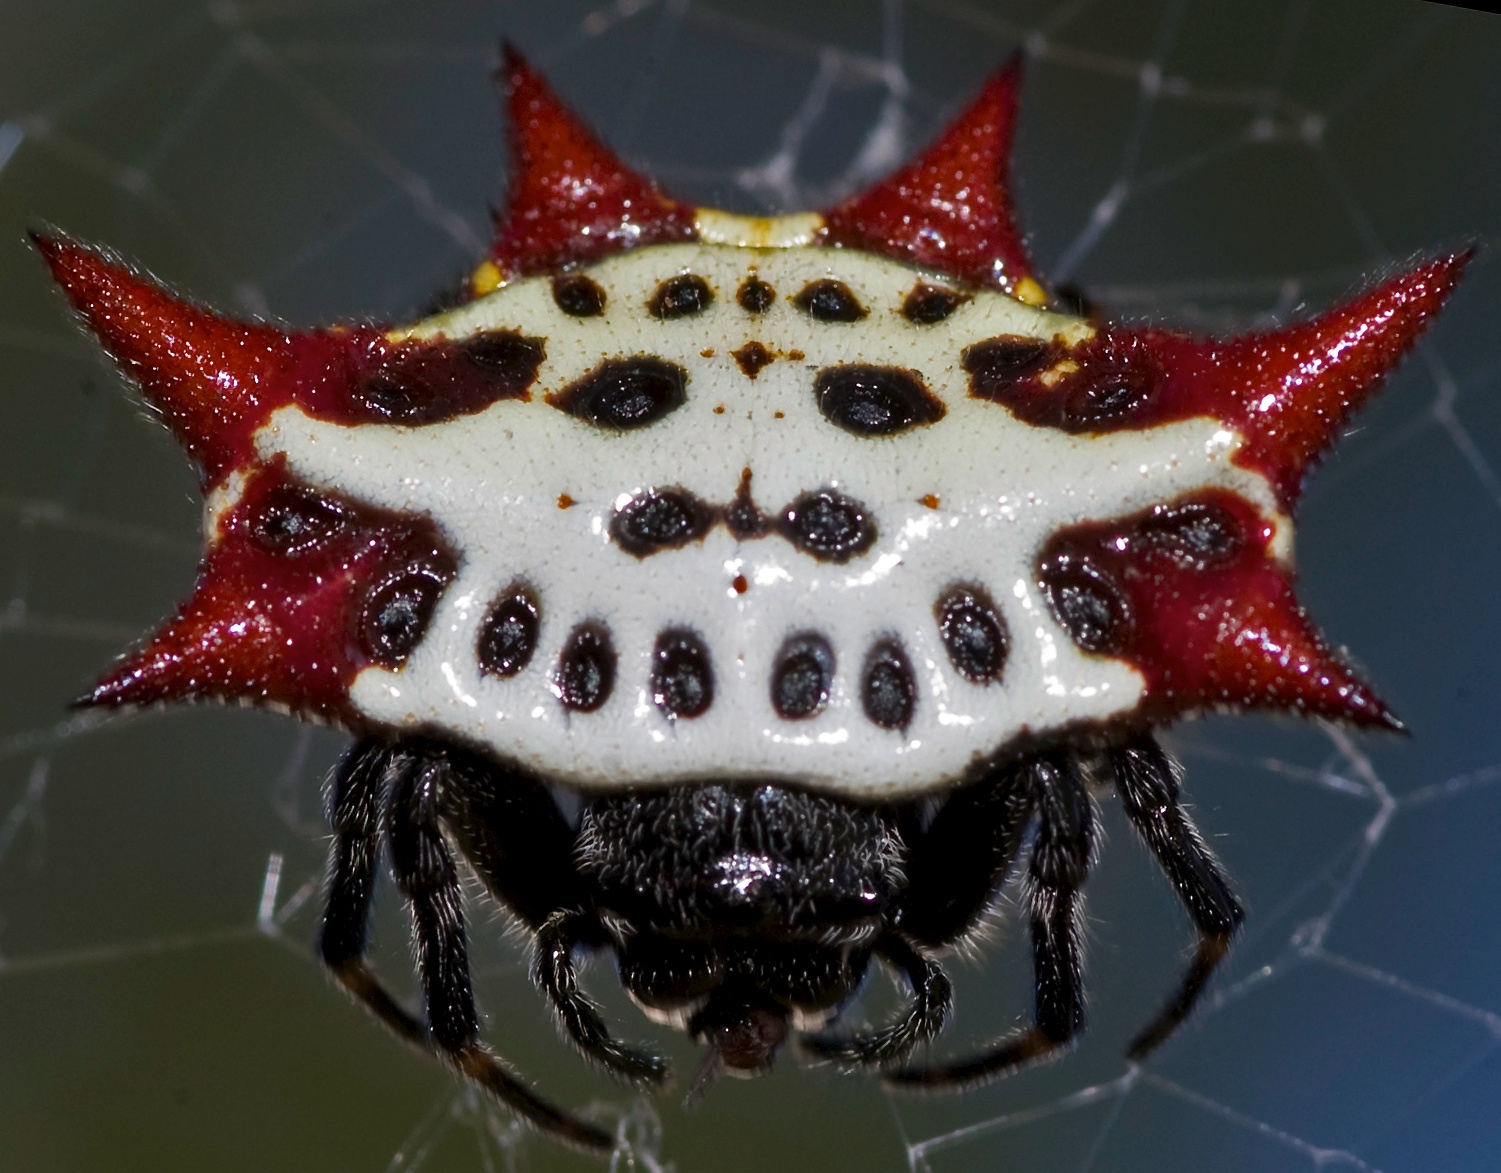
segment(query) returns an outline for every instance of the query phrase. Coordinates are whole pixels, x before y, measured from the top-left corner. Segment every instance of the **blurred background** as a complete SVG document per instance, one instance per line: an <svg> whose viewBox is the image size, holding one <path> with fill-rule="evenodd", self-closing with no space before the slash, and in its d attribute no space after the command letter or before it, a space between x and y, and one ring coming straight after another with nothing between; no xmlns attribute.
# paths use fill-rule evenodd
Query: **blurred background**
<svg viewBox="0 0 1501 1173"><path fill-rule="evenodd" d="M773 1078L719 1087L691 1113L668 1094L648 1103L593 1075L557 1038L503 924L476 908L478 979L493 1041L552 1097L617 1121L630 1140L617 1168L700 1170L1491 1170L1501 1166L1501 406L1501 18L1407 0L1293 0L1237 5L1181 0L740 0L441 0L420 4L359 0L0 0L0 1076L0 1170L565 1170L593 1166L517 1130L433 1064L403 1051L327 985L311 957L323 853L320 783L344 738L265 713L221 709L168 711L98 723L69 716L66 702L187 592L195 566L199 504L188 465L72 323L23 235L43 223L113 247L179 288L231 312L297 324L404 317L470 269L504 184L503 132L490 80L500 36L513 38L622 155L692 201L747 211L817 206L852 190L921 146L1011 52L1030 57L1016 172L1020 209L1042 274L1077 284L1113 317L1215 331L1254 329L1322 307L1415 256L1478 241L1482 253L1449 310L1315 480L1302 507L1298 554L1304 599L1412 727L1405 741L1268 718L1204 719L1173 731L1198 818L1235 877L1251 918L1203 1013L1140 1071L1119 1056L1174 982L1191 935L1182 913L1112 802L1090 902L1092 1029L1067 1059L962 1097L911 1100L787 1057ZM1031 1006L1028 951L1011 915L989 949L957 967L958 1015L945 1049L1003 1029ZM691 1050L643 1022L601 965L588 978L627 1038L650 1037L690 1069ZM413 990L400 912L388 898L378 926L379 962L398 990ZM888 982L875 980L858 1018L890 1009Z"/></svg>

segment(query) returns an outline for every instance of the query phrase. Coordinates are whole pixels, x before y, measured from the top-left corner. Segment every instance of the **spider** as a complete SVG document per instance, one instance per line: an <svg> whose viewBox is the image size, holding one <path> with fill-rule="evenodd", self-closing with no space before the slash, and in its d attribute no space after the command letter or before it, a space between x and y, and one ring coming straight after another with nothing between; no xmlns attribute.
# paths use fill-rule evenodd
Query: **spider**
<svg viewBox="0 0 1501 1173"><path fill-rule="evenodd" d="M1426 261L1308 322L1226 341L1114 326L1065 313L1035 278L1009 205L1007 163L1021 69L1008 64L920 157L883 182L825 211L759 219L686 205L623 166L510 48L503 67L517 158L507 210L459 305L408 327L345 326L298 332L232 321L179 299L112 258L55 234L35 241L70 300L195 460L207 499L204 558L194 594L158 634L123 658L79 703L107 708L203 698L265 704L342 726L356 737L331 780L332 850L319 954L337 982L403 1040L440 1058L530 1123L575 1146L608 1152L609 1133L539 1097L483 1040L471 983L462 881L465 867L532 935L534 977L568 1039L605 1071L649 1087L667 1079L664 1060L615 1037L579 985L574 959L587 949L613 954L625 989L646 1014L707 1044L692 1092L718 1076L763 1074L793 1034L807 1053L915 1089L969 1088L1066 1048L1084 1027L1080 896L1097 842L1093 788L1110 787L1188 909L1199 945L1178 986L1128 1052L1141 1060L1182 1024L1228 949L1244 910L1182 805L1178 772L1153 731L1204 709L1271 709L1400 729L1388 707L1322 640L1292 593L1291 514L1308 469L1452 292L1469 253ZM955 1061L916 1058L950 1019L952 992L939 958L969 937L1017 872L1034 953L1033 1022ZM412 915L423 994L420 1014L390 995L367 961L367 925L383 856ZM875 961L902 977L908 997L894 1022L860 1034L837 1028Z"/></svg>

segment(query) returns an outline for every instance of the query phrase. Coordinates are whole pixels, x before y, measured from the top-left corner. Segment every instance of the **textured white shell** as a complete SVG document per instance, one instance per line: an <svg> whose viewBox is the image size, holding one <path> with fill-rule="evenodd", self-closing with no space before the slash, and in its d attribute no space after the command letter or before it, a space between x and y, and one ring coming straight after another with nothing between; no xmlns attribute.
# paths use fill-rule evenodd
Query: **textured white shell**
<svg viewBox="0 0 1501 1173"><path fill-rule="evenodd" d="M1229 461L1240 438L1209 418L1091 438L1025 425L999 406L971 398L959 355L968 344L1004 333L1075 341L1090 334L1088 323L1035 310L999 293L979 293L939 324L913 325L899 311L920 273L898 263L852 251L689 244L641 248L587 270L609 295L605 314L578 320L556 308L548 279L525 279L411 329L412 336L454 338L501 328L546 337L546 358L529 402L503 401L476 415L418 428L319 423L292 406L278 411L255 438L262 458L283 453L296 476L382 507L430 514L462 556L459 576L441 601L424 641L400 670L365 669L350 693L358 710L388 727L442 729L563 782L594 788L729 778L779 779L856 797L903 797L952 782L1017 736L1130 712L1142 699L1143 679L1128 663L1081 652L1052 618L1034 578L1038 550L1057 529L1085 520L1127 514L1209 485L1241 493L1289 532L1266 481ZM681 486L709 503L729 503L748 467L755 501L772 516L804 492L831 487L869 507L880 533L872 549L841 566L818 560L776 536L740 543L718 526L703 541L638 560L611 542L607 526L619 503L652 487ZM942 420L892 437L847 434L820 415L812 389L817 370L850 361L915 369L948 410ZM651 426L628 432L603 431L550 406L544 399L610 358L655 354L688 370L687 404ZM933 603L954 582L983 583L1004 615L1012 645L1002 680L978 687L955 671L939 638ZM656 634L669 627L695 628L713 655L715 702L700 718L669 720L654 706L650 678ZM475 654L479 626L493 600L518 579L534 588L543 612L538 651L527 670L509 680L481 675ZM772 660L789 633L819 631L833 645L838 663L829 706L810 720L784 721L771 706ZM597 712L566 712L552 689L557 653L575 624L589 618L606 624L621 655L613 695ZM862 712L858 676L871 643L886 635L900 639L918 678L916 713L905 732L878 728ZM717 296L706 313L667 322L651 318L645 306L662 280L689 271L705 278ZM843 280L871 313L857 323L815 322L789 300L810 280ZM733 294L752 271L779 292L768 313L747 314ZM730 354L753 339L778 358L751 380Z"/></svg>

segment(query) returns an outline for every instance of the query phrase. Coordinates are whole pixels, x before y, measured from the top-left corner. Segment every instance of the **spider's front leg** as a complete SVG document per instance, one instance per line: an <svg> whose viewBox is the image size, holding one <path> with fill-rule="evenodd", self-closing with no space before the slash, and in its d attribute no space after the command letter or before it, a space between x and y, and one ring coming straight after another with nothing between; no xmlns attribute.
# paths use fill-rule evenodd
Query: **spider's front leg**
<svg viewBox="0 0 1501 1173"><path fill-rule="evenodd" d="M1108 761L1125 813L1157 859L1189 913L1199 936L1196 952L1177 990L1154 1020L1131 1043L1126 1056L1138 1062L1166 1040L1186 1019L1217 966L1227 956L1232 938L1244 919L1244 909L1230 888L1226 876L1181 804L1175 765L1153 738L1145 734L1108 754Z"/></svg>
<svg viewBox="0 0 1501 1173"><path fill-rule="evenodd" d="M876 945L875 954L905 977L912 999L905 1016L887 1028L860 1035L819 1034L803 1039L803 1045L813 1056L851 1066L883 1066L902 1061L917 1046L938 1036L950 1017L952 994L949 979L931 955L970 934L994 901L1020 851L1033 800L1022 766L1011 764L949 796L925 831L913 835L905 868L908 884L894 919Z"/></svg>
<svg viewBox="0 0 1501 1173"><path fill-rule="evenodd" d="M937 962L919 953L905 937L888 931L878 941L874 953L905 976L911 995L911 1001L906 1013L893 1024L872 1032L847 1037L831 1034L818 1034L803 1038L802 1047L816 1058L834 1061L849 1067L878 1067L904 1060L916 1046L933 1039L942 1032L951 1014L952 992L950 981Z"/></svg>
<svg viewBox="0 0 1501 1173"><path fill-rule="evenodd" d="M901 1069L886 1076L889 1081L910 1089L953 1089L980 1085L1010 1073L1016 1067L1054 1053L1072 1041L1083 1027L1082 941L1083 886L1093 854L1095 829L1093 807L1078 763L1071 751L1060 749L1027 757L998 779L990 831L997 844L1019 844L1028 811L1036 810L1039 826L1030 852L1025 897L1029 914L1035 981L1034 1025L996 1040L977 1055L946 1064ZM993 858L1003 860L1004 853L998 850ZM998 888L1003 871L988 896Z"/></svg>
<svg viewBox="0 0 1501 1173"><path fill-rule="evenodd" d="M579 987L572 953L596 923L593 918L574 912L560 911L551 916L538 931L532 971L533 979L554 1007L561 1027L586 1056L614 1074L630 1081L657 1087L665 1082L668 1070L665 1060L654 1054L622 1044L612 1037L596 1006Z"/></svg>
<svg viewBox="0 0 1501 1173"><path fill-rule="evenodd" d="M338 983L404 1041L442 1058L529 1123L564 1141L592 1151L607 1152L614 1148L611 1134L571 1116L535 1095L479 1041L479 1019L472 994L459 876L441 829L440 811L450 766L444 751L435 747L409 748L368 739L352 746L336 769L330 813L334 831L328 903L318 950ZM384 823L395 877L411 908L426 1010L426 1023L404 1009L375 977L366 960L369 916Z"/></svg>

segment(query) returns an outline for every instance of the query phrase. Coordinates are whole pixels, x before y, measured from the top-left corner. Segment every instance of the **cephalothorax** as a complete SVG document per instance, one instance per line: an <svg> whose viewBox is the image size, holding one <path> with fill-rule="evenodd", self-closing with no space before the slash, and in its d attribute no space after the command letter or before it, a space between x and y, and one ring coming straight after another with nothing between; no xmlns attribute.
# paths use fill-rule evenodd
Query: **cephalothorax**
<svg viewBox="0 0 1501 1173"><path fill-rule="evenodd" d="M930 1088L978 1083L1065 1045L1081 1029L1080 894L1095 836L1087 781L1111 785L1188 906L1201 944L1181 987L1131 1049L1143 1056L1184 1019L1242 918L1240 905L1179 804L1176 773L1150 728L1210 708L1270 708L1397 728L1384 704L1321 640L1292 595L1290 514L1308 468L1444 302L1468 254L1425 263L1302 325L1227 341L1105 326L1055 311L1032 273L1009 207L1006 164L1019 70L1006 68L921 158L871 190L823 212L757 220L682 204L629 171L575 121L519 56L505 59L517 168L494 246L459 307L401 329L355 326L300 332L233 322L178 300L123 266L57 235L36 240L68 296L196 460L206 497L205 554L195 594L157 636L127 656L81 703L108 707L207 697L270 704L345 726L358 737L332 782L333 859L321 954L339 981L399 1035L440 1055L533 1123L584 1147L609 1147L608 1134L541 1101L479 1040L455 853L536 936L535 977L583 1053L621 1076L659 1083L662 1061L615 1041L574 977L579 947L612 949L626 987L647 1013L710 1043L702 1075L765 1071L790 1030L815 1054ZM948 1019L950 987L935 957L971 931L1020 865L1038 974L1035 1025L960 1061L921 1066L910 1058ZM366 966L366 920L383 845L414 918L426 1012L401 1009ZM876 957L907 978L911 1007L889 1028L853 1037L826 1032ZM557 787L582 794L581 813L566 817Z"/></svg>

